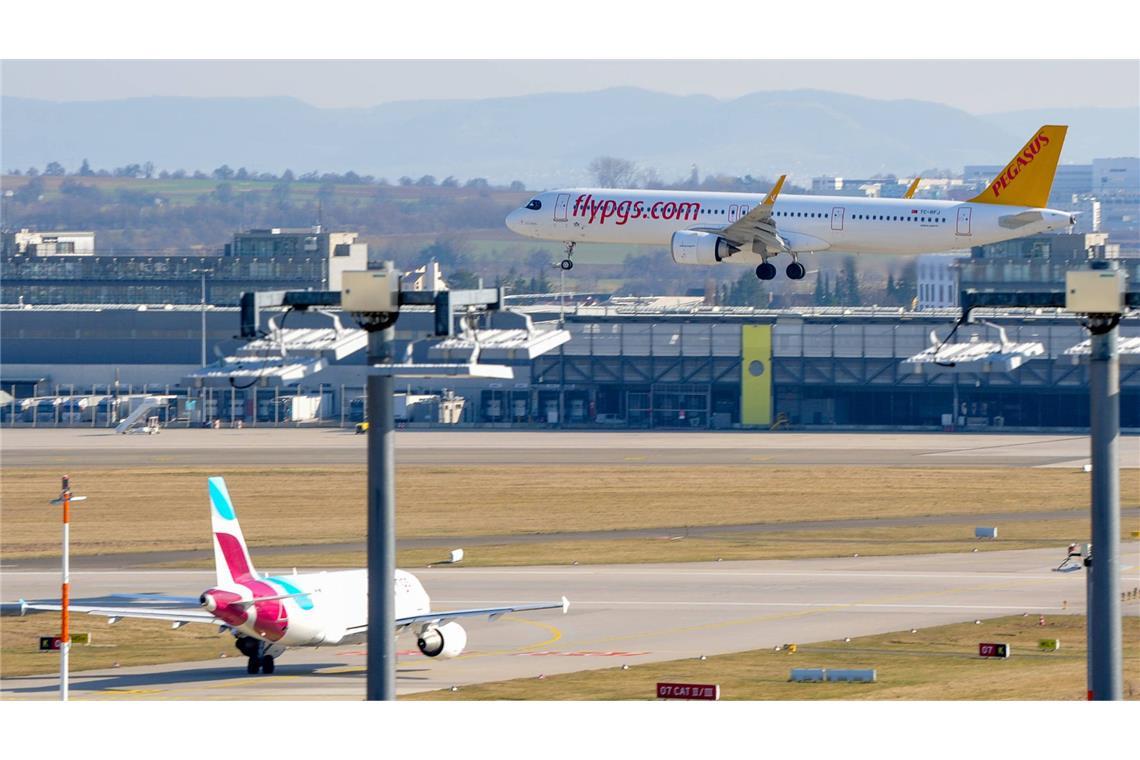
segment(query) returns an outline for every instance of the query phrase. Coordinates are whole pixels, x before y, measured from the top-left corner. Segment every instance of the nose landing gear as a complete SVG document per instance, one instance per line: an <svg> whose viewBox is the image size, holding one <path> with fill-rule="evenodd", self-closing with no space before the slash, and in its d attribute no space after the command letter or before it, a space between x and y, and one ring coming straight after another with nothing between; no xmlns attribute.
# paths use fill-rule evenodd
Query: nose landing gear
<svg viewBox="0 0 1140 760"><path fill-rule="evenodd" d="M568 271L573 268L573 262L571 258L575 246L575 242L569 242L565 244L565 250L566 258L559 263L562 270Z"/></svg>

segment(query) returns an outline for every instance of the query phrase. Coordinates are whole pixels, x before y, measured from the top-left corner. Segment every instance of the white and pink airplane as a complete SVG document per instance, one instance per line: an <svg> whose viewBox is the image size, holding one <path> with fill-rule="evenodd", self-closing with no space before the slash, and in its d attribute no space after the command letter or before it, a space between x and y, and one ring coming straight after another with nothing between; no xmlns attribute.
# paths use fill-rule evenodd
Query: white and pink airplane
<svg viewBox="0 0 1140 760"><path fill-rule="evenodd" d="M532 238L564 242L567 256L560 264L565 271L573 268L572 253L577 243L608 243L669 246L675 263L697 265L727 263L754 266L761 281L775 278L777 269L768 259L784 253L792 259L785 270L789 279L802 279L807 271L797 258L803 253L826 252L894 254L901 255L961 249L1070 227L1076 220L1069 212L1045 208L1068 127L1047 125L1037 130L1026 145L979 195L967 201L912 200L780 194L786 176L781 176L767 196L737 193L607 189L599 188L553 190L541 193L507 216L506 225L514 232Z"/></svg>
<svg viewBox="0 0 1140 760"><path fill-rule="evenodd" d="M247 659L247 673L274 673L275 661L287 648L332 645L361 638L367 631L367 570L353 570L272 576L255 571L223 477L211 477L208 481L214 543L217 583L196 598L145 594L120 594L110 597L125 602L145 601L156 606L98 606L68 605L71 611L107 617L111 623L127 618L169 621L174 629L189 623L204 623L228 629L236 639L235 646ZM397 631L415 630L418 650L428 657L452 658L461 654L467 643L467 631L455 620L484 616L494 620L507 613L549 609L569 610L569 600L519 604L510 606L432 612L428 594L416 576L398 569L394 580L396 591L395 610ZM20 602L20 610L60 610L59 603Z"/></svg>

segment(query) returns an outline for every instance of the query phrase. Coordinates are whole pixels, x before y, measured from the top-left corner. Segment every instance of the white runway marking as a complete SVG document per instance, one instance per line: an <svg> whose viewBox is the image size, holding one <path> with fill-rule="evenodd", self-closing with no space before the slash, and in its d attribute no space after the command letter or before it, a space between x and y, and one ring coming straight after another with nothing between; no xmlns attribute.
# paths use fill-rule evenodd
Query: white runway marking
<svg viewBox="0 0 1140 760"><path fill-rule="evenodd" d="M1034 610L1057 610L1068 609L1058 606L955 604L883 603L831 602L826 601L806 602L680 601L629 601L625 600L603 601L571 601L571 609L584 606L611 607L619 606L634 607L676 606L681 607L739 607L846 608L875 609L881 608L902 609L993 610L997 611L1008 610L1024 611L1030 608ZM506 604L510 602L496 600L465 600L459 601L449 600L437 603L444 604Z"/></svg>

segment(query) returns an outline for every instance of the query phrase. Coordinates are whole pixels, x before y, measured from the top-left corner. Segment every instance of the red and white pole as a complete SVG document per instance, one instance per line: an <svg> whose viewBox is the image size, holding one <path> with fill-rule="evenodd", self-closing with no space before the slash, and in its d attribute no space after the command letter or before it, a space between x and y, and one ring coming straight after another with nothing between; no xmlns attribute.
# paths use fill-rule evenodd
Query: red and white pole
<svg viewBox="0 0 1140 760"><path fill-rule="evenodd" d="M61 609L60 660L60 699L67 702L69 695L69 654L70 650L69 613L70 582L69 561L69 539L70 505L72 500L81 501L87 498L82 496L72 496L68 476L63 475L60 498L51 503L62 505Z"/></svg>
<svg viewBox="0 0 1140 760"><path fill-rule="evenodd" d="M62 479L62 492L60 498L62 502L62 576L61 599L60 686L61 699L67 702L69 693L69 653L70 649L69 620L69 604L70 588L69 565L69 538L70 504L71 495L68 476L64 475Z"/></svg>

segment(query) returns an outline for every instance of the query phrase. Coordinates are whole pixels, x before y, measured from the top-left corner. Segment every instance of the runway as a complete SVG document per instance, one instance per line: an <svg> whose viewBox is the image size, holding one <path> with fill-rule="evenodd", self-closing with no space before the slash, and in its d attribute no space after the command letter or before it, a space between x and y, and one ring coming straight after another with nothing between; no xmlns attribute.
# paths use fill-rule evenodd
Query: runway
<svg viewBox="0 0 1140 760"><path fill-rule="evenodd" d="M399 430L396 434L397 464L587 464L672 465L676 464L958 466L1079 467L1088 462L1089 443L1086 435L1030 435L943 433L797 433L737 431L702 432L616 431L526 431L481 429L448 431ZM117 435L109 431L80 428L46 429L17 428L0 430L0 451L3 467L42 467L67 468L160 466L364 464L367 437L342 429L288 428L257 428L214 430L168 428L158 435ZM1140 436L1120 438L1120 467L1140 468Z"/></svg>
<svg viewBox="0 0 1140 760"><path fill-rule="evenodd" d="M409 653L401 656L396 681L401 694L468 684L764 648L786 643L806 643L981 619L986 619L1009 615L1083 613L1084 573L1056 574L1057 549L1021 551L886 557L652 565L509 568L441 568L417 570L437 609L555 599L564 594L572 600L569 615L534 613L469 624L469 650L456 660L438 661ZM226 659L77 673L72 678L72 699L362 699L364 690L362 645L290 650L280 659L275 676L247 676L228 636L219 636L219 651L232 655ZM199 571L108 571L73 573L74 594L79 598L132 590L194 595L213 582L213 573ZM5 598L53 596L59 576L51 571L0 572ZM55 676L0 679L0 698L57 699ZM1140 586L1139 543L1122 544L1122 589ZM410 636L404 635L397 646L401 651L415 650ZM1125 614L1137 614L1137 605L1129 604ZM866 666L877 667L872 654Z"/></svg>

